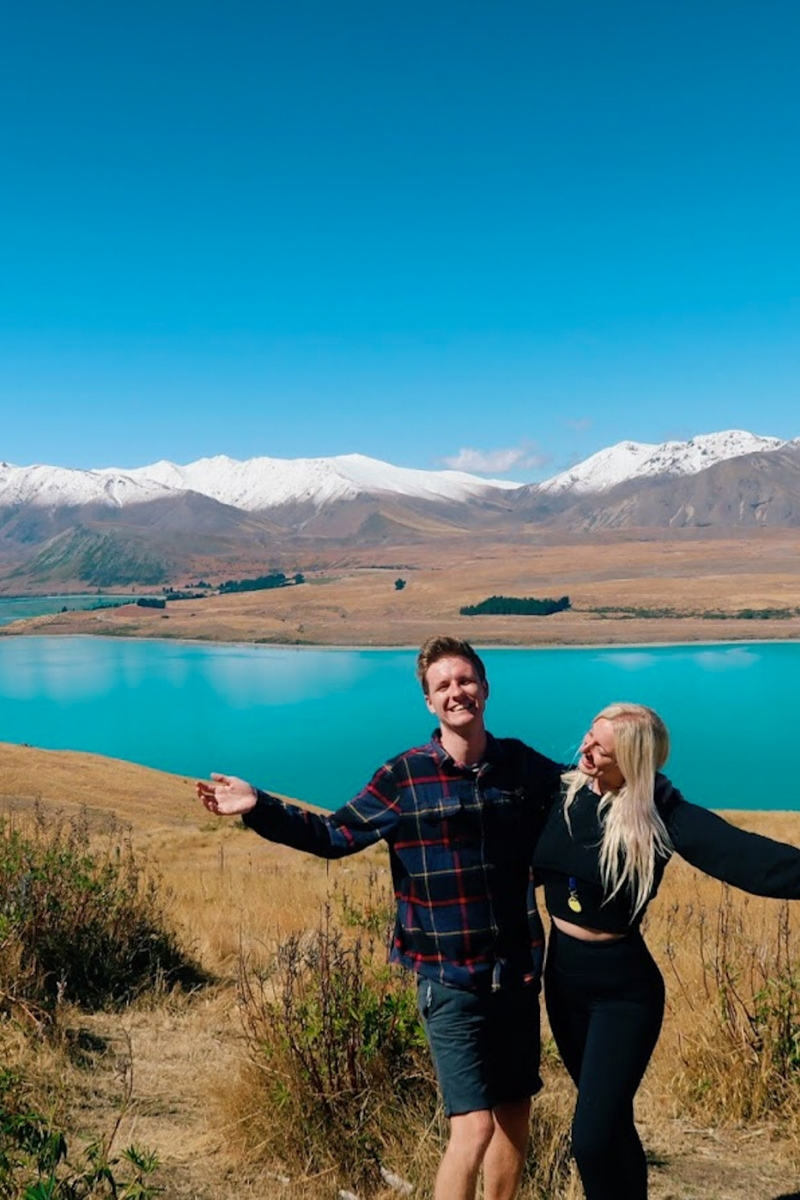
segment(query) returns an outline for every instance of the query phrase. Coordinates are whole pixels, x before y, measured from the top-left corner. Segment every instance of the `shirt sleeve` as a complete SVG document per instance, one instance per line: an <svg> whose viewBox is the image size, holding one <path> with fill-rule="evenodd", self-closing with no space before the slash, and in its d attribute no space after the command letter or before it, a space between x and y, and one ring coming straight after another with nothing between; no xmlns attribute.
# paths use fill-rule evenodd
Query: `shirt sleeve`
<svg viewBox="0 0 800 1200"><path fill-rule="evenodd" d="M261 790L257 791L257 805L243 817L244 824L266 839L329 859L337 859L362 850L382 839L391 841L399 818L398 788L389 767L382 767L363 790L350 802L330 815L323 815L287 802Z"/></svg>
<svg viewBox="0 0 800 1200"><path fill-rule="evenodd" d="M800 899L800 849L766 837L739 829L708 810L685 800L677 790L673 789L665 823L675 851L688 862L711 876L753 894L780 899Z"/></svg>

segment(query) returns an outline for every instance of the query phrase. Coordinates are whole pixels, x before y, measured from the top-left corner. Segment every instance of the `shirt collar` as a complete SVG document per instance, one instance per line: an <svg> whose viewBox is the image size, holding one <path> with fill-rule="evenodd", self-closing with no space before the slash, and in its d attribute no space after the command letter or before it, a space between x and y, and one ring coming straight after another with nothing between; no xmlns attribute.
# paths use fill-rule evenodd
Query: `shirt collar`
<svg viewBox="0 0 800 1200"><path fill-rule="evenodd" d="M487 740L484 757L482 761L469 767L456 763L444 748L441 739L441 730L437 727L432 734L431 747L435 758L442 764L449 764L458 769L469 771L479 771L487 766L494 765L500 762L503 756L503 750L502 743L487 730L486 735Z"/></svg>

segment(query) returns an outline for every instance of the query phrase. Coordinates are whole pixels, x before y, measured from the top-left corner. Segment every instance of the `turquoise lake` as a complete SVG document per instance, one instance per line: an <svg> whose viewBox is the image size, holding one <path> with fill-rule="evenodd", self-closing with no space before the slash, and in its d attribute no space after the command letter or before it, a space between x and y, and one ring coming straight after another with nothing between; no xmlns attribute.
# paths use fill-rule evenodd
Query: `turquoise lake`
<svg viewBox="0 0 800 1200"><path fill-rule="evenodd" d="M37 637L0 640L0 741L92 751L191 776L217 771L241 775L262 786L333 808L353 795L387 757L429 737L433 724L414 677L412 650L326 650L103 639ZM800 784L777 791L774 763L798 737L800 645L792 643L613 649L492 650L484 652L491 686L487 723L497 735L518 736L557 760L570 760L594 712L612 700L631 699L654 706L667 721L674 741L667 772L688 798L711 807L800 809Z"/></svg>
<svg viewBox="0 0 800 1200"><path fill-rule="evenodd" d="M119 595L107 595L94 593L48 596L0 598L0 626L25 618L56 613L65 607L71 610L84 610L106 605L127 602L126 598Z"/></svg>

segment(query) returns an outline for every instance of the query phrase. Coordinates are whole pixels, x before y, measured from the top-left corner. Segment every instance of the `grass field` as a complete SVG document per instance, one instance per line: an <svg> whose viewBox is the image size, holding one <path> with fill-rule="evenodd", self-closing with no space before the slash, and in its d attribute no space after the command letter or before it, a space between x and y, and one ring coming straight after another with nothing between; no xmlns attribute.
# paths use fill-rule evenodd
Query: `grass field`
<svg viewBox="0 0 800 1200"><path fill-rule="evenodd" d="M257 1128L264 1115L242 987L243 978L268 979L276 948L294 934L310 943L327 907L349 938L359 933L341 918L347 911L379 916L390 899L386 853L380 848L332 865L265 843L235 824L210 819L194 798L191 781L92 756L1 745L3 813L25 825L37 803L46 814L87 812L94 838L103 839L114 822L124 824L160 882L171 922L214 980L192 994L157 993L119 1011L87 1012L67 1007L59 1016L61 1039L32 1042L8 1016L1 1025L6 1061L23 1063L44 1094L59 1094L70 1129L89 1137L107 1136L116 1126L115 1146L134 1143L157 1151L164 1196L211 1200L335 1197L338 1187L330 1170L302 1171L265 1157ZM800 1173L797 1131L800 1024L791 989L797 945L794 917L778 903L733 895L676 860L648 917L648 940L665 973L669 1007L661 1042L640 1094L638 1115L652 1163L652 1194L659 1200L770 1200L795 1194ZM444 1136L444 1122L435 1113L384 1143L385 1166L413 1183L424 1200ZM563 1146L573 1092L551 1049L546 1055L546 1092L537 1102L537 1148L542 1158ZM800 844L800 814L735 814L734 820L749 828ZM578 1200L577 1182L566 1179L544 1192L530 1183L525 1195ZM778 1086L773 1063L782 1055L784 1077ZM66 1044L86 1047L82 1056L64 1054Z"/></svg>

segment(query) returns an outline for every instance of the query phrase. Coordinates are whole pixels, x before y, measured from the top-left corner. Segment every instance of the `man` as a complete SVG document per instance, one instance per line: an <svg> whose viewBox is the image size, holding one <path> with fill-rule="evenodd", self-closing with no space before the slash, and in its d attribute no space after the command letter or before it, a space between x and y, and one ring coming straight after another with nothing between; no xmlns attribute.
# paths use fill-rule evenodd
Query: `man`
<svg viewBox="0 0 800 1200"><path fill-rule="evenodd" d="M538 989L542 932L535 904L528 908L531 849L560 783L560 766L513 739L496 739L485 730L484 715L489 689L483 662L467 642L444 636L428 639L418 654L417 671L428 708L440 725L429 744L406 751L380 768L360 794L328 817L283 802L237 778L219 775L197 785L199 798L212 813L241 816L247 826L269 839L328 858L342 857L383 839L388 843L398 910L390 958L417 973L419 1005L450 1124L450 1138L436 1178L435 1200L474 1200L481 1165L486 1200L512 1200L517 1190L527 1145L530 1099L540 1087Z"/></svg>

